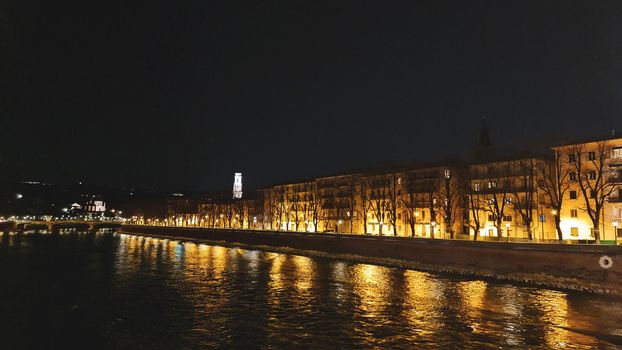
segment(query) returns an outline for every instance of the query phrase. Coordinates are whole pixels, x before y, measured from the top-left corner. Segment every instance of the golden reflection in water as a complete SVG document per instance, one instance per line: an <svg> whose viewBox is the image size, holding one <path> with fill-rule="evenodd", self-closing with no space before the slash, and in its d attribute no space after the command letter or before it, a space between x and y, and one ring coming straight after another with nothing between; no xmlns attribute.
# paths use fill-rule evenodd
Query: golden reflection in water
<svg viewBox="0 0 622 350"><path fill-rule="evenodd" d="M243 259L243 260L247 265L249 272L250 276L257 277L259 268L259 252L256 250L250 250L238 249L238 253Z"/></svg>
<svg viewBox="0 0 622 350"><path fill-rule="evenodd" d="M265 258L272 262L271 264L269 272L268 293L270 294L268 300L270 305L274 307L279 304L280 297L279 299L278 295L284 291L284 286L283 275L282 271L284 262L286 258L281 254L269 252L265 252Z"/></svg>
<svg viewBox="0 0 622 350"><path fill-rule="evenodd" d="M196 268L204 275L208 273L210 264L210 261L209 246L204 244L199 244L197 248L197 266Z"/></svg>
<svg viewBox="0 0 622 350"><path fill-rule="evenodd" d="M404 273L405 283L405 294L403 312L404 319L409 324L412 331L420 337L428 337L443 327L439 308L443 306L440 292L441 286L439 281L433 279L426 273L409 270Z"/></svg>
<svg viewBox="0 0 622 350"><path fill-rule="evenodd" d="M311 258L303 256L296 256L291 257L295 270L295 282L294 284L299 293L307 293L313 286L313 281L315 273L315 269L313 261Z"/></svg>
<svg viewBox="0 0 622 350"><path fill-rule="evenodd" d="M386 301L386 297L389 293L389 282L388 269L380 266L363 264L358 264L352 267L352 274L354 285L353 287L356 294L359 298L359 304L358 308L364 313L364 317L375 318L380 317L383 313Z"/></svg>
<svg viewBox="0 0 622 350"><path fill-rule="evenodd" d="M227 258L228 248L223 247L219 246L210 246L212 267L212 270L215 278L221 278L225 272L227 268Z"/></svg>
<svg viewBox="0 0 622 350"><path fill-rule="evenodd" d="M523 314L524 302L527 297L517 288L513 286L501 287L500 294L501 309L504 315L509 315L510 317L504 317L503 332L506 336L506 343L513 346L517 346L526 343L523 336L524 332L520 332L522 327L519 321L523 319Z"/></svg>
<svg viewBox="0 0 622 350"><path fill-rule="evenodd" d="M568 308L568 301L566 293L550 290L542 290L530 298L530 302L534 304L536 309L542 311L542 317L539 323L544 324L544 340L549 347L556 348L565 347L574 343L573 339L579 335L564 328L569 327Z"/></svg>
<svg viewBox="0 0 622 350"><path fill-rule="evenodd" d="M480 321L483 317L482 312L485 303L486 291L488 284L483 281L468 281L457 283L457 287L460 298L460 308L459 310L469 322L469 326L471 326L473 333L482 333L484 330Z"/></svg>

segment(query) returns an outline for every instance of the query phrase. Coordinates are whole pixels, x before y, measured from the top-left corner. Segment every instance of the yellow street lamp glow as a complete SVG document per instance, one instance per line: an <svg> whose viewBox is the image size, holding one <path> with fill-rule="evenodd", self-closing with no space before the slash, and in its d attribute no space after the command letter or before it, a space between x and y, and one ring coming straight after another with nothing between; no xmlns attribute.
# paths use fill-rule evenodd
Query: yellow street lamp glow
<svg viewBox="0 0 622 350"><path fill-rule="evenodd" d="M553 210L551 211L552 215L557 215L557 210Z"/></svg>

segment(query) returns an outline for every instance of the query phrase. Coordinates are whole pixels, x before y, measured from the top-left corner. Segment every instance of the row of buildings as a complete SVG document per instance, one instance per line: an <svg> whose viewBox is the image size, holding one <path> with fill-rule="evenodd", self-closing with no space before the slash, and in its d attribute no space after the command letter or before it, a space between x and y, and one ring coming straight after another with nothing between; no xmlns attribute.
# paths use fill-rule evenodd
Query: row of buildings
<svg viewBox="0 0 622 350"><path fill-rule="evenodd" d="M501 157L495 154L484 123L473 162L457 162L370 169L275 185L245 194L244 198L227 199L223 197L198 200L178 198L170 200L165 217L133 216L133 222L144 224L315 232L335 232L370 235L466 239L521 240L567 240L615 243L622 235L622 187L622 139L614 136L580 143L570 143L553 147L550 154Z"/></svg>

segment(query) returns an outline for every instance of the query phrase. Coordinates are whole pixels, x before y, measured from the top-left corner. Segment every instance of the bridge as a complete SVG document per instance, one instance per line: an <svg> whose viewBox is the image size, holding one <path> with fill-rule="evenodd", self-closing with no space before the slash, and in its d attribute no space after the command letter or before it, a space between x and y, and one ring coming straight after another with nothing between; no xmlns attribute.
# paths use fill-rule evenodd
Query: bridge
<svg viewBox="0 0 622 350"><path fill-rule="evenodd" d="M73 228L84 230L96 230L102 228L118 228L122 226L122 222L118 221L81 220L53 220L49 221L41 220L19 220L12 222L14 225L8 225L8 228L19 232L20 231L36 230L45 229L52 232L60 229Z"/></svg>

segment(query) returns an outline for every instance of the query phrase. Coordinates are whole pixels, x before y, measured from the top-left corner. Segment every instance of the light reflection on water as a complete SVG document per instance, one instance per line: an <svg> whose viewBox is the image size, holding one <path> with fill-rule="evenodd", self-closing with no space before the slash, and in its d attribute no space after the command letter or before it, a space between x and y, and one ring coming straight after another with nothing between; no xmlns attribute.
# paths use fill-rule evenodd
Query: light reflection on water
<svg viewBox="0 0 622 350"><path fill-rule="evenodd" d="M25 236L6 234L0 237L0 271L6 283L0 286L0 310L13 321L0 323L0 335L59 345L68 341L67 332L79 331L78 338L96 339L103 348L203 348L207 347L248 348L459 348L615 348L622 331L622 301L606 297L435 275L417 271L237 248L231 248L171 240L108 233L95 235ZM39 333L39 337L28 337L29 332Z"/></svg>

